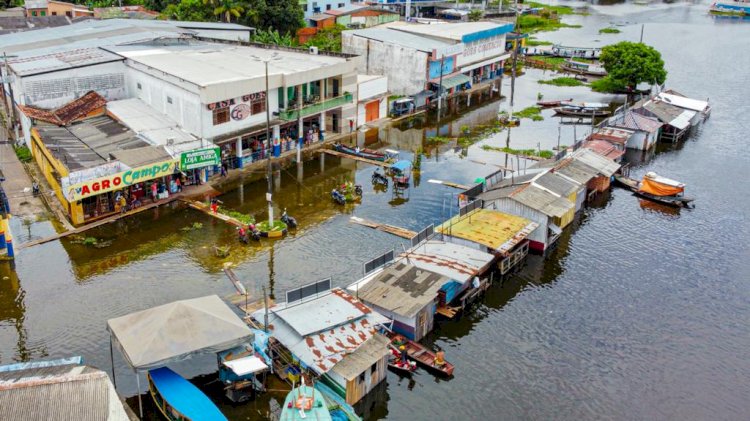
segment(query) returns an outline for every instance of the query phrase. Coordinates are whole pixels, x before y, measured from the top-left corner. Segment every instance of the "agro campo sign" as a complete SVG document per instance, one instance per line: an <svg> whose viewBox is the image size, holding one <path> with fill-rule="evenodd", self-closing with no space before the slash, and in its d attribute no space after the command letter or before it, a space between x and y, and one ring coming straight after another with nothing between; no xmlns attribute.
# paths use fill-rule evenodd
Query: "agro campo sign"
<svg viewBox="0 0 750 421"><path fill-rule="evenodd" d="M76 201L107 192L124 188L137 183L168 175L173 172L177 164L177 160L168 160L146 165L104 177L82 182L71 186L64 192L66 198L70 201Z"/></svg>

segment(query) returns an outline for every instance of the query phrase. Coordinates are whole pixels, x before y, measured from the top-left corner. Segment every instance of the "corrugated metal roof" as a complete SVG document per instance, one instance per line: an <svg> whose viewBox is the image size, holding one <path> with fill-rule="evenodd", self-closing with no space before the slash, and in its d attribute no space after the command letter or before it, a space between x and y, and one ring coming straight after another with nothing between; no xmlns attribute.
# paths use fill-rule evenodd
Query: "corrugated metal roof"
<svg viewBox="0 0 750 421"><path fill-rule="evenodd" d="M111 152L112 158L121 162L129 167L134 168L151 163L163 161L173 158L163 146L146 146L143 147L125 150L120 150Z"/></svg>
<svg viewBox="0 0 750 421"><path fill-rule="evenodd" d="M623 146L627 143L627 141L633 134L633 132L628 130L624 130L620 128L608 127L604 127L591 134L589 137L591 139L598 139L603 140Z"/></svg>
<svg viewBox="0 0 750 421"><path fill-rule="evenodd" d="M565 158L554 167L557 174L564 176L579 183L584 184L588 183L592 179L598 176L598 171L582 162L569 158Z"/></svg>
<svg viewBox="0 0 750 421"><path fill-rule="evenodd" d="M375 334L363 344L353 353L346 356L339 362L333 366L332 370L347 380L351 380L372 367L378 361L389 353L389 348L390 340L382 334Z"/></svg>
<svg viewBox="0 0 750 421"><path fill-rule="evenodd" d="M341 325L359 320L373 311L360 303L348 301L336 293L329 293L301 303L281 308L273 309L274 314L281 318L300 335L304 336L335 328Z"/></svg>
<svg viewBox="0 0 750 421"><path fill-rule="evenodd" d="M381 10L383 9L372 8L365 4L350 4L340 8L325 11L325 13L334 16L340 16L350 14L356 11L372 9L373 10ZM385 10L382 11L385 13L392 12Z"/></svg>
<svg viewBox="0 0 750 421"><path fill-rule="evenodd" d="M544 190L532 184L521 187L510 195L512 199L533 209L535 209L546 215L553 217L563 217L570 209L574 208L574 204L566 199L555 195Z"/></svg>
<svg viewBox="0 0 750 421"><path fill-rule="evenodd" d="M67 125L73 122L89 115L98 109L103 108L106 104L107 100L94 91L89 91L84 95L74 100L55 110L45 110L34 107L19 105L19 107L26 116L38 120L59 125Z"/></svg>
<svg viewBox="0 0 750 421"><path fill-rule="evenodd" d="M663 92L657 95L657 98L672 105L682 108L686 109L700 112L706 110L709 106L707 101L698 100L686 97L680 94Z"/></svg>
<svg viewBox="0 0 750 421"><path fill-rule="evenodd" d="M0 404L3 419L14 420L63 420L98 421L102 420L115 421L124 421L129 419L106 373L88 366L74 365L63 365L59 366L25 369L14 371L0 372Z"/></svg>
<svg viewBox="0 0 750 421"><path fill-rule="evenodd" d="M388 27L375 27L361 30L345 31L345 32L356 36L392 44L424 52L431 53L433 50L447 47L453 44L406 32L395 30Z"/></svg>
<svg viewBox="0 0 750 421"><path fill-rule="evenodd" d="M401 254L409 264L447 277L460 283L464 283L471 280L475 276L484 272L494 260L494 256L485 252L456 244L435 240L430 240Z"/></svg>
<svg viewBox="0 0 750 421"><path fill-rule="evenodd" d="M607 141L603 140L588 140L583 143L583 148L589 149L606 158L613 160L620 158L625 153L624 150L620 150L616 147Z"/></svg>
<svg viewBox="0 0 750 421"><path fill-rule="evenodd" d="M24 57L9 60L9 64L16 74L22 76L26 76L53 71L76 68L95 64L120 61L125 59L115 54L96 48L82 48L58 53L41 55L32 57Z"/></svg>
<svg viewBox="0 0 750 421"><path fill-rule="evenodd" d="M624 113L611 117L608 123L613 126L617 127L621 127L633 130L644 131L650 133L655 133L664 125L659 120L636 113L630 110L629 110Z"/></svg>
<svg viewBox="0 0 750 421"><path fill-rule="evenodd" d="M449 236L459 238L479 244L502 253L507 252L524 239L539 225L525 218L489 209L476 209L463 216L457 216L452 218L436 228L436 231ZM516 187L506 188L508 194L518 188ZM497 189L489 191L498 193L506 189Z"/></svg>
<svg viewBox="0 0 750 421"><path fill-rule="evenodd" d="M596 169L602 176L610 177L620 169L620 165L611 160L585 148L581 148L570 155L575 160L582 162L592 168Z"/></svg>
<svg viewBox="0 0 750 421"><path fill-rule="evenodd" d="M424 25L416 23L392 25L391 28L400 31L431 37L436 37L448 39L460 42L471 42L483 38L509 32L513 29L513 24L505 23L498 23L490 21L480 21L478 22L448 22Z"/></svg>
<svg viewBox="0 0 750 421"><path fill-rule="evenodd" d="M286 307L286 303L280 303L270 309L269 324L272 336L292 352L307 367L319 374L327 372L339 362L357 351L360 346L377 333L377 326L389 322L386 317L369 309L365 316L353 321L313 334L306 336L301 335L278 314ZM339 288L335 288L327 295L309 301L313 303L324 297L333 296L325 299L338 299L346 305L357 307L364 306L361 302ZM260 310L252 314L258 320L263 320L265 310ZM308 313L307 318L315 317L315 313Z"/></svg>
<svg viewBox="0 0 750 421"><path fill-rule="evenodd" d="M399 261L388 267L377 276L367 283L361 286L357 294L362 301L406 317L413 317L421 310L431 303L436 300L437 294L441 287L451 281L447 277L421 269L412 265L407 264L403 261Z"/></svg>
<svg viewBox="0 0 750 421"><path fill-rule="evenodd" d="M662 101L652 99L643 104L643 108L652 113L660 120L665 123L675 127L681 130L689 126L691 120L696 113L695 111L687 110L681 108Z"/></svg>
<svg viewBox="0 0 750 421"><path fill-rule="evenodd" d="M541 187L563 197L566 197L575 192L580 188L580 184L566 179L550 171L539 175L533 182L534 185Z"/></svg>

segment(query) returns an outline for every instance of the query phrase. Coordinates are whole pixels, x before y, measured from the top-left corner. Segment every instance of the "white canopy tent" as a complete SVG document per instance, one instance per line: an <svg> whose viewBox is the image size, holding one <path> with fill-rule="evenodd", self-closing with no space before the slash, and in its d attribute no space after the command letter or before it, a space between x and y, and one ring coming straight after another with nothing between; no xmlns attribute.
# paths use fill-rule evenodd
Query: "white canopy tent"
<svg viewBox="0 0 750 421"><path fill-rule="evenodd" d="M124 357L137 374L140 406L140 386L138 372L163 366L170 362L183 360L199 353L214 353L235 347L253 339L253 332L216 294L199 298L177 301L109 320L107 323L110 336L111 357L113 361L112 339L118 344ZM112 360L114 378L114 364Z"/></svg>

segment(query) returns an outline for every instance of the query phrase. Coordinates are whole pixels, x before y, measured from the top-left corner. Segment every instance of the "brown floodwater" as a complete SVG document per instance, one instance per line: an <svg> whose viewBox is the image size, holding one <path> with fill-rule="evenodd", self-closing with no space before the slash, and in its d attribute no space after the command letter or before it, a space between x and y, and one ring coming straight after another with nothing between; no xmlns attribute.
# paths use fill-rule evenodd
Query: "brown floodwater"
<svg viewBox="0 0 750 421"><path fill-rule="evenodd" d="M654 156L631 151L627 155L636 176L652 170L685 182L697 208L675 212L640 200L617 188L583 212L546 259L532 255L517 275L490 290L482 302L458 321L441 323L427 340L444 348L457 373L447 382L421 371L408 380L393 374L358 409L368 419L745 419L750 409L750 337L747 326L750 314L749 190L750 159L746 152L746 69L750 68L750 21L709 17L705 3L592 6L590 15L566 17L567 22L585 25L537 36L571 45L602 45L620 40L637 40L644 22L644 41L661 50L669 71L668 86L696 98L709 97L714 107L711 118L682 144L660 146ZM482 149L481 145L504 146L509 137L511 147L552 149L586 133L588 126L560 126L547 110L541 122L523 121L519 129L487 135L472 146L426 141L430 136L459 137L464 126L491 125L499 107L507 108L507 101L464 105L437 124L433 115L358 134L360 146L396 148L408 160L421 148L423 152L421 177L403 194L375 190L370 182L372 166L330 156L278 171L274 177L277 214L285 207L299 221L301 228L282 240L239 245L232 227L175 203L86 233L111 245L99 249L64 240L18 251L15 273L7 264L0 266L0 363L82 355L87 363L110 371L106 320L175 300L211 294L226 296L234 291L220 269L228 262L256 296L264 284L274 293L329 276L340 287L358 278L364 261L389 248L402 247L401 239L348 222L353 215L415 230L455 214L456 190L428 182L432 178L467 184L506 163L504 154ZM217 386L215 356L205 355L171 366L204 387L230 419L263 419L270 397L282 402L285 393L277 391L243 406L225 403ZM528 107L541 92L545 99L574 97L583 101L623 101L582 88L560 88L536 83L553 75L531 69L517 81L516 108ZM247 181L221 187L225 207L265 218L265 181ZM327 195L334 186L350 180L363 185L363 203L338 207ZM135 403L136 380L121 356L115 356L118 391ZM13 220L16 244L54 232L48 221L23 225ZM230 246L229 257L217 258L213 246ZM600 28L616 24L621 34L597 34ZM145 395L147 417L159 418Z"/></svg>

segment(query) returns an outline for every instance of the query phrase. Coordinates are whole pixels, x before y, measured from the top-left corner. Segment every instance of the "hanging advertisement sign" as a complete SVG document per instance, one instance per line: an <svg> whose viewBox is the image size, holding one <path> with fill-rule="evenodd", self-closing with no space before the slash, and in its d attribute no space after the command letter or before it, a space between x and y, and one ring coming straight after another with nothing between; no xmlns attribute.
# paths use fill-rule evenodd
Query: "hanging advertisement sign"
<svg viewBox="0 0 750 421"><path fill-rule="evenodd" d="M122 172L75 184L63 191L68 201L76 201L108 192L124 188L137 183L169 175L174 171L179 162L173 159L142 166Z"/></svg>

